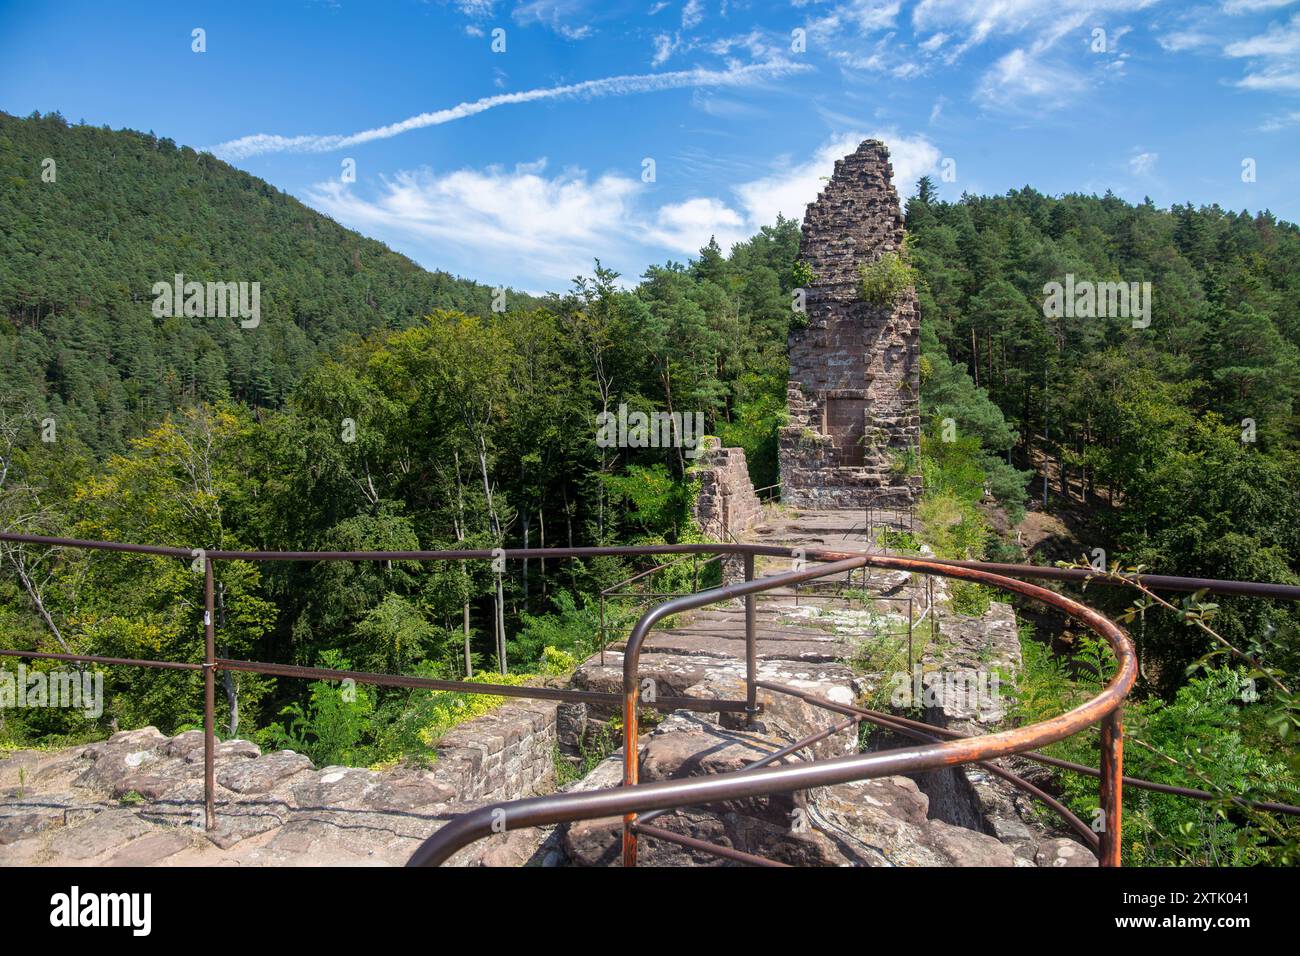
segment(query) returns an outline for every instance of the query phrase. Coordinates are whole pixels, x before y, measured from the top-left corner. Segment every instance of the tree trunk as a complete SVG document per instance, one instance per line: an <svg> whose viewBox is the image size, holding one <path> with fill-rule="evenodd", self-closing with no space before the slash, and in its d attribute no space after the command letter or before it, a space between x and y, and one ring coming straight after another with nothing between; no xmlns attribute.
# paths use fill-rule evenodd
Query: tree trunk
<svg viewBox="0 0 1300 956"><path fill-rule="evenodd" d="M529 579L528 575L529 567L528 557L524 557L522 564L522 603L523 611L526 615L529 610ZM530 531L530 518L526 507L522 512L522 518L523 546L526 551L529 547Z"/></svg>
<svg viewBox="0 0 1300 956"><path fill-rule="evenodd" d="M471 649L470 610L470 603L468 597L468 580L465 584L465 598L463 602L463 625L465 669L467 679L473 676ZM468 577L462 564L462 576Z"/></svg>
<svg viewBox="0 0 1300 956"><path fill-rule="evenodd" d="M547 595L547 582L545 561L545 557L541 557L540 562L541 581L543 608L544 608ZM539 521L540 545L543 551L546 547L544 516L544 507L539 509L538 517Z"/></svg>
<svg viewBox="0 0 1300 956"><path fill-rule="evenodd" d="M497 609L496 620L499 657L499 670L502 675L508 674L508 668L504 622L503 575L498 573L496 588L496 605Z"/></svg>
<svg viewBox="0 0 1300 956"><path fill-rule="evenodd" d="M232 740L237 734L239 723L239 711L238 690L234 682L233 675L229 670L223 670L223 689L227 698L229 721L229 733ZM220 625L224 630L227 620L224 608L224 585L218 582L217 595L217 614ZM222 647L222 656L228 656L230 652L229 647Z"/></svg>

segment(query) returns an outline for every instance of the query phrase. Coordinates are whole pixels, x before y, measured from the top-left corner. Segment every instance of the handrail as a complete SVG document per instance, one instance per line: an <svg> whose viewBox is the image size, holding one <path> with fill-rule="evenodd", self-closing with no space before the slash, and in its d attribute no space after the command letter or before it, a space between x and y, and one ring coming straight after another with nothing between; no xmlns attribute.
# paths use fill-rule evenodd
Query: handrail
<svg viewBox="0 0 1300 956"><path fill-rule="evenodd" d="M437 865L468 844L493 832L617 815L623 817L623 865L635 865L637 852L636 814L830 785L897 773L910 773L999 758L1059 741L1095 723L1102 723L1102 806L1106 823L1101 844L1101 863L1112 867L1120 864L1122 735L1118 711L1137 677L1136 655L1126 633L1106 617L1078 602L1041 587L975 569L955 567L924 560L823 551L819 554L832 562L821 567L752 580L665 602L647 611L633 629L624 650L624 786L610 790L552 795L481 808L458 816L423 843L411 857L408 866ZM1059 716L1031 725L977 738L962 738L908 748L853 755L796 765L740 771L708 777L640 784L637 727L639 697L638 672L641 647L654 624L666 616L743 596L749 613L756 593L870 565L972 580L1010 590L1053 606L1088 626L1109 642L1117 661L1117 671L1097 696ZM758 682L753 679L752 631L747 642L750 700Z"/></svg>
<svg viewBox="0 0 1300 956"><path fill-rule="evenodd" d="M1 656L203 671L205 680L205 788L208 828L213 828L214 680L216 670L241 670L288 677L355 680L372 684L608 704L618 702L621 695L563 688L493 685L216 658L214 645L213 568L216 561L411 560L458 560L691 554L738 555L745 559L746 582L678 598L648 610L637 624L624 656L625 777L630 769L632 784L611 792L623 798L600 797L597 816L626 814L625 855L635 861L635 829L659 837L655 828L640 828L633 815L646 810L667 810L717 799L728 799L991 759L1015 753L1072 771L1099 776L1107 823L1101 856L1103 865L1118 865L1122 784L1200 799L1215 799L1213 794L1123 776L1120 702L1133 683L1134 657L1126 635L1108 619L1079 602L1014 578L1038 578L1120 586L1134 580L1153 588L1300 600L1300 586L1154 575L1106 576L1089 570L898 557L825 548L798 548L801 557L830 563L822 567L753 580L755 556L795 557L794 547L732 543L591 547L402 551L267 551L209 550L0 532L0 540L46 547L65 547L202 560L205 596L205 654L203 663L166 661L0 649ZM764 591L869 565L980 581L1045 602L1086 623L1116 648L1117 673L1098 697L1052 720L988 736L969 738L900 717L822 702L818 705L928 738L960 737L924 747L852 756L795 768L752 768L713 778L705 789L699 780L636 784L635 741L637 692L635 658L650 627L667 615L739 596L746 600L746 701L660 697L656 703L672 708L755 713L759 687L789 694L799 691L756 680L754 601ZM1032 752L1096 721L1103 723L1100 771ZM541 822L561 822L593 815L574 811L567 799L590 795L575 794L555 805L556 796L507 805L530 807L528 819L559 815ZM469 843L476 823L459 817L424 844L411 862L446 859L429 849L464 832ZM1239 805L1290 813L1298 808L1231 797ZM1047 796L1006 772L1001 774L1041 798ZM782 752L801 749L812 741L807 738Z"/></svg>
<svg viewBox="0 0 1300 956"><path fill-rule="evenodd" d="M550 558L559 557L638 556L654 554L711 554L720 552L781 557L790 557L793 549L776 545L701 543L697 544L496 549L454 549L411 551L304 551L206 550L206 556L215 560L300 561L323 560L445 560ZM1300 601L1300 585L1146 574L1121 576L1118 580L1103 573L1084 569L1047 567L1039 565L983 562L930 558L930 562L951 567L987 570L1010 578L1053 580L1121 586L1129 582L1141 583L1153 589L1183 591L1205 590L1214 594L1263 597ZM99 541L6 532L0 532L0 540L54 547L65 547L151 554L184 558L195 558L199 549ZM806 558L829 560L829 555L845 553L834 549L813 547L802 549Z"/></svg>

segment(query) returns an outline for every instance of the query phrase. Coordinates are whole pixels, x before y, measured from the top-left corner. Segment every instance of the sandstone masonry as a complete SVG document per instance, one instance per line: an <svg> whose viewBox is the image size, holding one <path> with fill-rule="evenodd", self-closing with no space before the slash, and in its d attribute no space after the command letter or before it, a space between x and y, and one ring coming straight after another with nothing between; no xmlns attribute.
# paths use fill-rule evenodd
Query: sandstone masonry
<svg viewBox="0 0 1300 956"><path fill-rule="evenodd" d="M700 489L694 508L696 522L707 537L718 542L741 540L743 535L762 520L763 509L752 485L743 448L716 448L716 439L710 439L715 444L702 452L693 469L700 479ZM723 583L744 580L743 559L734 554L723 558Z"/></svg>
<svg viewBox="0 0 1300 956"><path fill-rule="evenodd" d="M868 139L852 154L836 162L833 176L804 217L799 256L815 276L805 291L807 326L792 328L789 343L788 424L780 430L779 448L783 503L810 508L905 507L920 494L920 477L899 469L900 459L919 445L919 316L912 288L893 307L868 304L859 295L859 269L902 247L903 221L885 145Z"/></svg>

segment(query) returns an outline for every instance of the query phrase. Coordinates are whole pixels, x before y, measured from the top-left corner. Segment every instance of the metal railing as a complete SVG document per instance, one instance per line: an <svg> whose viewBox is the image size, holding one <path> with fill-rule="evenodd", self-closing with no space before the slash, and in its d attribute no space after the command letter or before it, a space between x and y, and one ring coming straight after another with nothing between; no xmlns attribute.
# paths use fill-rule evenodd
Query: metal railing
<svg viewBox="0 0 1300 956"><path fill-rule="evenodd" d="M456 817L426 841L411 857L410 865L437 865L470 843L506 828L516 829L613 816L623 816L622 851L624 866L636 866L639 835L669 840L737 859L737 851L681 836L638 820L637 815L825 786L898 773L913 773L974 762L981 763L1048 745L1098 723L1101 727L1100 800L1107 826L1095 841L1102 865L1119 866L1122 813L1122 702L1136 679L1136 657L1131 643L1120 627L1083 604L1035 585L976 569L954 567L918 559L802 548L806 558L828 562L822 566L754 580L753 564L756 554L791 553L791 549L752 545L732 545L745 559L746 581L697 594L675 598L646 611L633 629L623 656L624 786L610 790L552 795L485 807ZM858 710L782 685L758 679L754 620L757 594L869 565L969 580L1009 590L1054 607L1091 628L1109 643L1117 660L1117 671L1097 696L1065 714L1039 723L982 737L932 740L923 746L847 756L773 768L759 765L723 775L639 784L639 664L642 647L654 624L665 617L740 597L746 601L746 710L758 713L757 691L792 694L820 707L849 716L851 724L863 716ZM789 753L821 739L821 733L783 749ZM1066 810L1067 821L1083 834L1091 831ZM744 862L770 862L743 853Z"/></svg>
<svg viewBox="0 0 1300 956"><path fill-rule="evenodd" d="M1084 570L923 559L817 548L799 548L800 557L825 564L755 580L753 563L758 556L794 558L796 549L773 545L711 544L505 549L505 559L667 555L735 555L744 559L745 581L674 598L646 611L633 629L623 652L623 694L548 687L486 684L222 658L215 656L215 563L222 561L373 561L490 560L502 557L502 550L356 551L254 551L208 550L2 533L0 539L13 543L171 557L201 564L204 590L204 654L202 663L0 649L0 656L199 671L204 675L204 794L206 827L215 828L215 674L223 669L302 679L350 680L382 686L622 706L624 727L624 786L611 790L553 795L483 808L458 816L427 840L412 856L410 865L440 864L458 849L497 830L500 812L511 829L611 816L623 816L623 862L635 866L638 835L672 841L748 863L772 863L759 857L685 837L648 824L658 814L680 808L975 762L1047 803L1098 852L1102 865L1119 866L1123 785L1199 799L1219 799L1213 794L1123 776L1121 706L1137 675L1134 648L1122 628L1076 600L1019 579L1025 578L1118 584ZM869 566L969 580L1011 591L1055 608L1100 634L1115 652L1117 671L1097 696L1062 715L1028 726L973 738L897 716L835 702L757 677L756 600L762 593ZM745 700L659 696L656 708L758 714L758 690L792 695L846 718L739 771L708 777L640 784L636 745L639 723L639 664L642 647L654 624L672 615L737 598L745 601L746 691ZM989 761L1014 754L1098 778L1105 827L1099 837L1050 795ZM922 746L860 754L775 768L766 765L864 720L924 742ZM1300 586L1146 575L1139 578L1148 587L1300 600ZM1040 755L1037 750L1095 724L1102 728L1100 768L1095 769ZM1300 815L1300 807L1240 800L1244 806Z"/></svg>

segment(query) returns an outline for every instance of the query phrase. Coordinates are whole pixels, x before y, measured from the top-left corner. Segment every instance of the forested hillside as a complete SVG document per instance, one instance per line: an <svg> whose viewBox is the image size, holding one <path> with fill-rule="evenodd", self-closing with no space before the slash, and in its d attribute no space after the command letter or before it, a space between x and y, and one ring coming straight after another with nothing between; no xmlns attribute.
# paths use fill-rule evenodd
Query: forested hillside
<svg viewBox="0 0 1300 956"><path fill-rule="evenodd" d="M1085 547L1107 549L1110 558L1171 574L1291 582L1300 568L1300 482L1296 479L1300 438L1300 230L1269 215L1182 206L1166 211L1107 197L1047 197L1027 188L1003 197L967 197L957 203L936 202L928 181L908 207L908 229L921 284L924 331L929 346L963 367L1000 408L1014 432L1021 462L1031 450L1048 455L1059 495L1062 472L1074 499L1092 510ZM1151 282L1150 326L1137 329L1128 317L1044 317L1044 286L1072 274L1077 280ZM1295 655L1294 618L1262 602L1229 602L1219 622L1236 641L1249 642L1275 634L1281 617L1293 628L1274 653ZM1200 651L1182 627L1148 633L1151 669L1167 690L1181 682L1182 667ZM931 384L922 399L939 412L947 397ZM972 421L968 431L988 432Z"/></svg>
<svg viewBox="0 0 1300 956"><path fill-rule="evenodd" d="M783 419L799 225L783 219L727 252L710 242L690 263L668 263L624 279L602 267L540 302L513 295L504 314L490 311L488 288L424 270L221 162L151 135L69 126L56 117L0 120L0 335L0 528L202 548L373 549L604 544L692 540L690 459L681 448L599 448L596 415L619 407L704 414L707 431L746 449L755 486L776 482L776 432ZM1065 507L1084 516L1079 545L1161 573L1300 582L1300 230L1271 217L1033 192L939 202L928 180L907 207L908 250L922 306L923 526L940 556L1026 560L1016 529L1049 471L1048 511ZM498 667L496 609L502 606L513 671L563 671L595 647L596 592L630 573L628 564L607 560L515 564L500 585L486 567L411 564L222 564L219 585L219 655L445 676ZM83 653L199 661L204 637L196 576L185 562L17 547L6 547L0 585L0 633L8 647L66 647ZM374 763L420 752L452 718L445 694L368 690L344 707L328 687L226 672L227 732L293 744L323 761ZM0 741L95 737L110 725L155 724L170 734L200 720L198 678L189 672L109 670L109 708L97 723L57 710L7 716ZM1266 688L1268 708L1238 713L1222 673L1213 712L1249 780L1295 790L1295 758L1278 745L1300 716L1292 696ZM1139 696L1156 713L1206 674L1210 635L1153 609L1135 630L1144 660ZM152 316L150 287L174 275L262 282L262 326L248 331L235 320ZM1227 598L1212 625L1293 684L1300 672L1296 611L1290 605ZM1151 282L1151 323L1136 329L1129 318L1045 317L1044 284L1065 279ZM1091 589L1087 599L1120 613L1129 599ZM57 182L41 182L44 157L57 158ZM44 420L57 422L57 438L42 440Z"/></svg>
<svg viewBox="0 0 1300 956"><path fill-rule="evenodd" d="M230 397L250 405L277 406L318 355L352 334L406 325L437 307L486 312L492 290L475 283L424 270L381 244L342 227L266 183L162 136L66 123L57 113L22 120L0 112L0 391L38 399L66 430L99 452L124 450L126 439L181 405ZM176 272L198 281L260 282L262 326L252 334L236 321L159 319L151 313L153 283L172 280Z"/></svg>

